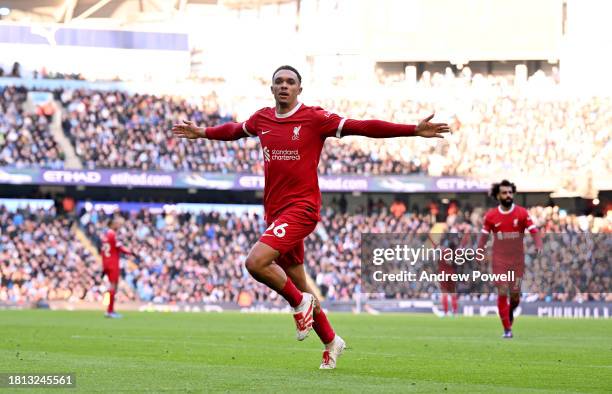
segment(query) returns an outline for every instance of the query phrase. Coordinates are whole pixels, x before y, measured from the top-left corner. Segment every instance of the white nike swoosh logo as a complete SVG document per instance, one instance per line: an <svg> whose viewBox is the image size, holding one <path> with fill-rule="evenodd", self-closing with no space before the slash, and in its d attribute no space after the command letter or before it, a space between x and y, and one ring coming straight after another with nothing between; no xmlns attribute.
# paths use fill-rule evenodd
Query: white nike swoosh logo
<svg viewBox="0 0 612 394"><path fill-rule="evenodd" d="M264 135L262 134L266 134L272 131L270 130L266 130L268 131L261 131L263 132L260 134Z"/></svg>
<svg viewBox="0 0 612 394"><path fill-rule="evenodd" d="M498 227L503 223L497 223L493 226Z"/></svg>

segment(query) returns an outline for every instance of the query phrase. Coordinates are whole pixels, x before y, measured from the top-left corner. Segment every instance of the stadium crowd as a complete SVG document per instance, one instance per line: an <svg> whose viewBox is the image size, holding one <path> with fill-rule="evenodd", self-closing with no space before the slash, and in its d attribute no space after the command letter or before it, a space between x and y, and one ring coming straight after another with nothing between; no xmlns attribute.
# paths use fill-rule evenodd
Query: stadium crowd
<svg viewBox="0 0 612 394"><path fill-rule="evenodd" d="M367 99L323 99L319 104L344 116L362 119L374 118L402 123L413 123L433 110L450 122L455 133L444 142L416 139L374 140L357 137L348 137L330 141L325 145L320 164L320 174L409 174L487 176L500 173L540 176L565 176L582 172L594 165L612 170L609 158L612 139L608 125L612 120L612 100L608 98L582 98L565 96L555 82L540 74L525 85L513 85L513 76L484 76L465 72L459 76L425 73L414 88L414 94L392 94L381 87ZM67 111L64 121L64 130L74 143L78 155L87 167L127 167L148 170L193 170L198 171L263 173L261 153L256 138L232 142L202 141L195 143L174 140L169 132L171 125L186 117L202 125L212 125L233 120L231 115L221 115L216 95L206 96L200 104L176 98L100 91L77 90L63 92L62 101ZM233 113L235 108L223 108L224 113Z"/></svg>
<svg viewBox="0 0 612 394"><path fill-rule="evenodd" d="M0 301L27 302L36 302L48 300L67 300L90 299L91 294L100 293L98 269L99 265L96 259L74 236L68 219L57 216L54 209L21 209L15 212L8 211L5 206L0 206Z"/></svg>
<svg viewBox="0 0 612 394"><path fill-rule="evenodd" d="M331 139L323 149L319 172L327 175L350 174L386 175L397 174L457 175L483 177L504 172L508 176L527 173L534 177L560 177L571 183L578 174L594 174L601 171L611 172L612 137L608 125L612 120L612 102L611 98L567 96L555 77L538 73L525 83L516 83L513 75L493 76L473 75L466 66L460 75L425 72L415 84L398 88L398 82L385 82L365 98L339 91L336 98L322 98L317 104L344 116L362 119L376 118L401 123L413 123L435 109L440 117L450 122L455 132L443 142L414 139L375 140L358 137L346 137L339 140ZM236 103L224 108L214 93L195 102L183 98L113 91L68 89L54 93L64 106L63 128L85 168L132 168L145 170L218 172L263 173L262 155L257 139L245 139L233 142L201 141L197 143L175 140L169 131L173 123L187 117L201 125L212 125L235 120ZM63 155L49 131L50 117L40 113L30 114L22 109L28 91L23 88L0 88L0 165L19 166L63 167Z"/></svg>
<svg viewBox="0 0 612 394"><path fill-rule="evenodd" d="M63 120L63 128L75 147L76 153L87 168L101 167L106 168L137 168L143 170L178 170L208 172L263 172L263 161L259 160L260 154L258 144L253 140L244 140L227 143L210 141L196 143L176 140L170 131L174 122L189 118L201 125L214 125L232 120L230 116L222 116L219 112L213 96L204 99L204 106L192 104L183 99L148 95L131 94L115 91L108 92L81 90L70 91L66 90L60 96L67 113Z"/></svg>
<svg viewBox="0 0 612 394"><path fill-rule="evenodd" d="M238 302L268 301L282 305L278 295L253 280L242 264L250 247L265 229L263 219L254 214L186 213L154 213L143 211L123 214L127 219L116 237L139 257L124 256L124 279L117 301L139 300L157 303L192 303L225 301ZM101 276L101 263L73 233L72 225L80 225L94 244L98 242L109 216L101 211L83 211L76 224L52 211L21 209L13 213L0 206L0 300L20 303L53 300L76 300L101 301L107 285ZM609 250L609 234L612 230L611 218L597 218L569 215L555 207L534 207L531 213L538 225L549 233L548 250L540 256L535 256L533 246L528 243L527 272L524 296L526 300L610 300L610 269L605 250ZM306 268L327 300L349 301L360 291L360 233L430 233L434 218L427 212L405 212L382 205L376 204L353 213L342 213L338 205L328 206L322 213L322 222L306 241L305 260ZM477 235L484 211L478 208L471 210L455 210L448 215L445 225L448 232L471 232ZM375 298L404 297L431 298L433 291L408 290L394 294L371 294ZM584 236L587 231L601 234L594 247L575 250L576 236ZM557 237L553 232L560 232L575 237L570 240Z"/></svg>
<svg viewBox="0 0 612 394"><path fill-rule="evenodd" d="M20 87L0 87L0 166L27 167L31 166L51 168L64 168L64 156L53 137L50 131L51 114L46 112L46 108L40 107L32 111L25 111L24 104L27 99L28 90Z"/></svg>
<svg viewBox="0 0 612 394"><path fill-rule="evenodd" d="M87 80L81 73L71 73L51 71L44 67L39 68L41 69L29 70L24 70L19 62L14 62L11 66L6 68L12 70L6 73L0 62L0 77L19 78L45 79L68 80Z"/></svg>

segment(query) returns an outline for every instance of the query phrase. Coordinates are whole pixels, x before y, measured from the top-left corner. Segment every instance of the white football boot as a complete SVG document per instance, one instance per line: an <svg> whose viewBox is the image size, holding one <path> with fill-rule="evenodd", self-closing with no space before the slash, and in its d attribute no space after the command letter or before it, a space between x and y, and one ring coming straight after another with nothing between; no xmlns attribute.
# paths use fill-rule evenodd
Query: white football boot
<svg viewBox="0 0 612 394"><path fill-rule="evenodd" d="M302 301L298 307L294 308L294 312L293 317L295 321L296 327L296 337L298 341L302 341L308 336L310 332L313 328L313 324L314 320L313 316L315 304L315 300L314 296L309 293L304 292Z"/></svg>
<svg viewBox="0 0 612 394"><path fill-rule="evenodd" d="M326 345L326 348L323 353L323 358L319 369L335 369L338 357L342 355L346 347L346 343L340 336L336 335L334 339L330 344Z"/></svg>

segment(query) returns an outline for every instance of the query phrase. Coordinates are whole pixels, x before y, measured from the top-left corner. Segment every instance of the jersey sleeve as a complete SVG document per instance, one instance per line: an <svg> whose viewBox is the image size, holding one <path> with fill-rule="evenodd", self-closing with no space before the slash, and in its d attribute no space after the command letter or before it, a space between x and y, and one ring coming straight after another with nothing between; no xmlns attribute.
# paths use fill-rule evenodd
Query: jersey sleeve
<svg viewBox="0 0 612 394"><path fill-rule="evenodd" d="M257 120L260 111L257 111L249 117L246 121L242 122L242 126L241 124L242 129L247 136L252 137L256 137L257 135Z"/></svg>
<svg viewBox="0 0 612 394"><path fill-rule="evenodd" d="M133 254L129 249L122 245L123 244L118 243L117 246L117 248L121 253L126 254Z"/></svg>
<svg viewBox="0 0 612 394"><path fill-rule="evenodd" d="M337 114L325 110L317 106L314 110L316 121L317 119L317 128L322 138L332 137L341 138L342 136L342 131L346 118L342 117Z"/></svg>
<svg viewBox="0 0 612 394"><path fill-rule="evenodd" d="M484 218L483 222L483 226L481 230L481 233L485 234L489 234L492 231L493 227L492 225L490 212L487 212L487 213Z"/></svg>
<svg viewBox="0 0 612 394"><path fill-rule="evenodd" d="M525 210L525 216L524 223L525 229L531 233L536 232L537 232L537 227L535 223L533 221L527 210Z"/></svg>
<svg viewBox="0 0 612 394"><path fill-rule="evenodd" d="M256 128L256 118L259 112L259 110L246 121L241 123L230 122L215 126L206 127L206 138L211 140L228 141L233 141L247 137L257 137Z"/></svg>
<svg viewBox="0 0 612 394"><path fill-rule="evenodd" d="M483 222L483 226L477 243L477 248L482 250L485 246L489 238L489 234L493 228L491 222L490 216L490 212L487 212L487 213L484 218Z"/></svg>
<svg viewBox="0 0 612 394"><path fill-rule="evenodd" d="M344 125L343 132L346 135L352 135L363 136L371 138L385 138L408 137L415 135L416 127L415 125L400 124L379 120L362 120L348 119Z"/></svg>

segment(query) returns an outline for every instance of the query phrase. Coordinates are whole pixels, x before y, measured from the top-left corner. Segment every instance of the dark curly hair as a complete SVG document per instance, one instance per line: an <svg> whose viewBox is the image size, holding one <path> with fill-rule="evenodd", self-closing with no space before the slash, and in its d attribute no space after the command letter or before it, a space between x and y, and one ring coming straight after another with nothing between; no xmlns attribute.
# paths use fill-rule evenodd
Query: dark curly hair
<svg viewBox="0 0 612 394"><path fill-rule="evenodd" d="M494 199L497 199L497 195L499 194L501 186L510 187L512 188L512 192L516 194L516 185L513 183L505 179L498 183L493 183L491 189L489 193L490 197Z"/></svg>

